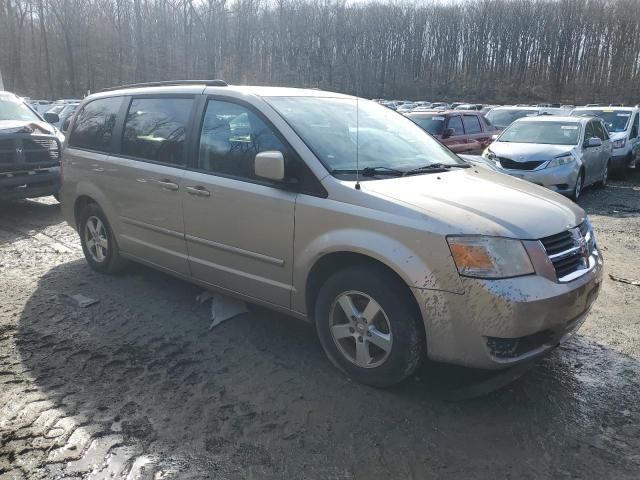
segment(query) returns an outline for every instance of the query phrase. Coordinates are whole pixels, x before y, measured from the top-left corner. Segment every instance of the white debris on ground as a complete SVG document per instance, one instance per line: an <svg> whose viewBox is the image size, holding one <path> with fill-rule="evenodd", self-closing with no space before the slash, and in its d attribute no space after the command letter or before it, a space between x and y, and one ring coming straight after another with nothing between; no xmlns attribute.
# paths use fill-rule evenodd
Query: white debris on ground
<svg viewBox="0 0 640 480"><path fill-rule="evenodd" d="M211 330L223 322L240 315L248 312L247 307L245 302L236 299L216 292L204 291L195 298L200 303L204 303L211 300L211 318L212 322L207 330Z"/></svg>

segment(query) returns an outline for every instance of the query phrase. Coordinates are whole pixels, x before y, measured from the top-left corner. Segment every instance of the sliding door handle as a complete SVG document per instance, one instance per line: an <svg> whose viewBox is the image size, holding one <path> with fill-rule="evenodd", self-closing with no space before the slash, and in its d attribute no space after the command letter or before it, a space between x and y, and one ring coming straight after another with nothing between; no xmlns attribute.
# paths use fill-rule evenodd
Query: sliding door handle
<svg viewBox="0 0 640 480"><path fill-rule="evenodd" d="M202 186L187 186L185 188L188 193L195 196L208 197L212 196L211 195L211 194L207 189Z"/></svg>

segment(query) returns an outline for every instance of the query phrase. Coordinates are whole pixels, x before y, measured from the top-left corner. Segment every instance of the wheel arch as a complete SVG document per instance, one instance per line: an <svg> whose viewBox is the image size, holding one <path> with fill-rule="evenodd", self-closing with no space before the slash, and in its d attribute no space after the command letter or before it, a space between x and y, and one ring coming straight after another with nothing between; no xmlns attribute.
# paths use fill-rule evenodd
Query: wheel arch
<svg viewBox="0 0 640 480"><path fill-rule="evenodd" d="M356 266L371 266L379 268L395 278L406 290L408 300L411 302L411 306L418 318L421 318L421 311L415 297L411 291L410 287L400 274L388 265L380 260L369 255L363 253L351 251L335 251L326 254L317 259L309 272L305 286L305 300L306 310L309 318L313 321L315 306L319 290L329 277L341 270Z"/></svg>

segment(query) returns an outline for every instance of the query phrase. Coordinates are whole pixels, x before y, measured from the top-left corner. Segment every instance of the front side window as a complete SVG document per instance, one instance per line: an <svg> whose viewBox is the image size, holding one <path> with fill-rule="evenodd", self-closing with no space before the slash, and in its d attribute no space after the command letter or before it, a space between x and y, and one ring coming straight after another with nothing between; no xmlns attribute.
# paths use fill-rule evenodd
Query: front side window
<svg viewBox="0 0 640 480"><path fill-rule="evenodd" d="M449 128L453 130L455 135L460 135L464 134L464 131L462 121L460 117L458 116L453 116L448 119L447 129L448 128Z"/></svg>
<svg viewBox="0 0 640 480"><path fill-rule="evenodd" d="M606 130L601 122L594 122L594 129L596 136L597 137L604 141L609 139L608 135L606 132Z"/></svg>
<svg viewBox="0 0 640 480"><path fill-rule="evenodd" d="M580 137L581 129L579 123L547 121L527 121L519 121L514 123L499 136L498 141L502 142L519 143L530 143L560 145L576 145Z"/></svg>
<svg viewBox="0 0 640 480"><path fill-rule="evenodd" d="M479 133L482 131L479 119L476 115L464 115L463 120L464 126L466 133L470 134Z"/></svg>
<svg viewBox="0 0 640 480"><path fill-rule="evenodd" d="M163 97L161 98L139 98L132 101L125 121L121 153L128 156L174 165L186 165L185 147L186 133L187 126L193 105L193 98L179 98Z"/></svg>
<svg viewBox="0 0 640 480"><path fill-rule="evenodd" d="M408 118L373 102L364 99L301 96L299 97L270 97L266 99L306 144L327 169L335 174L369 168L390 169L402 171L423 167L434 164L455 165L465 165L460 159Z"/></svg>
<svg viewBox="0 0 640 480"><path fill-rule="evenodd" d="M31 122L38 122L42 120L23 102L18 98L13 95L7 94L0 94L0 121L9 120Z"/></svg>
<svg viewBox="0 0 640 480"><path fill-rule="evenodd" d="M84 148L104 152L110 152L111 150L113 131L115 126L117 115L121 105L122 97L110 97L95 100L85 105L76 118L73 130L70 135L68 144L73 147Z"/></svg>
<svg viewBox="0 0 640 480"><path fill-rule="evenodd" d="M585 129L585 134L584 138L585 140L585 144L588 143L588 139L595 137L595 133L593 125L593 122L588 122Z"/></svg>
<svg viewBox="0 0 640 480"><path fill-rule="evenodd" d="M464 130L462 127L462 121L459 117L455 116L457 117L449 117L449 121L447 123L447 128L449 128L454 131L453 132L454 135L462 135L464 134Z"/></svg>
<svg viewBox="0 0 640 480"><path fill-rule="evenodd" d="M640 114L636 113L634 116L634 123L632 129L631 135L630 136L631 138L635 138L637 137L639 133L640 123Z"/></svg>
<svg viewBox="0 0 640 480"><path fill-rule="evenodd" d="M254 171L254 161L256 154L266 151L280 151L285 157L285 162L290 165L291 155L288 149L267 124L252 111L241 105L224 101L210 100L207 106L201 133L199 151L199 168L208 171L241 178L256 179Z"/></svg>

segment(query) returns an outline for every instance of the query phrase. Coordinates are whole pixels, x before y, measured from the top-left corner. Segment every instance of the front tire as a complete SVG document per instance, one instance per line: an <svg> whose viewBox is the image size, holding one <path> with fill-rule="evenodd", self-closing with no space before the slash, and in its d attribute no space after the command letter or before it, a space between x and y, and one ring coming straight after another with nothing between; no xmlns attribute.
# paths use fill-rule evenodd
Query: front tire
<svg viewBox="0 0 640 480"><path fill-rule="evenodd" d="M608 160L605 167L602 178L601 179L599 183L598 181L598 187L602 188L606 186L607 184L610 172L610 160Z"/></svg>
<svg viewBox="0 0 640 480"><path fill-rule="evenodd" d="M80 235L83 252L86 260L93 269L101 273L113 273L122 269L126 264L125 260L120 257L119 249L109 223L101 209L95 204L89 204L83 210L80 217L78 230Z"/></svg>
<svg viewBox="0 0 640 480"><path fill-rule="evenodd" d="M579 172L574 188L572 195L572 199L577 202L581 195L582 191L584 187L584 171L581 169Z"/></svg>
<svg viewBox="0 0 640 480"><path fill-rule="evenodd" d="M334 365L358 382L377 387L386 387L399 383L414 372L425 356L426 346L422 321L415 307L408 288L392 274L383 268L374 266L356 266L339 271L329 278L320 289L315 308L315 322L320 341L325 352Z"/></svg>

